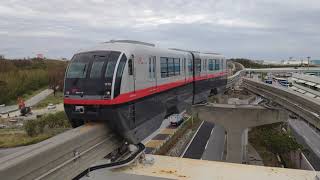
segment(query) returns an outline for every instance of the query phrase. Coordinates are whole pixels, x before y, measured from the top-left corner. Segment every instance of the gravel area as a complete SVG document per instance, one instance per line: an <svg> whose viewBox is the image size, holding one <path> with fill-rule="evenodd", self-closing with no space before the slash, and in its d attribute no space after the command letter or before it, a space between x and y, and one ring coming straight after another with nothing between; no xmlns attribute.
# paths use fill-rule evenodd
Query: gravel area
<svg viewBox="0 0 320 180"><path fill-rule="evenodd" d="M192 130L193 129L188 129L186 133L181 137L179 138L177 142L166 154L167 156L180 157L181 154L184 150L191 139L194 133Z"/></svg>

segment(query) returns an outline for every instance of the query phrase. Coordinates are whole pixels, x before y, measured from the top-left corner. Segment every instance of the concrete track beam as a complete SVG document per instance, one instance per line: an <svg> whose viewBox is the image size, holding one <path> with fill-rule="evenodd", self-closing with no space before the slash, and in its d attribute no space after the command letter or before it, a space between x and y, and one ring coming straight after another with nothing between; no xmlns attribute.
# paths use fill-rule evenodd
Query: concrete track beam
<svg viewBox="0 0 320 180"><path fill-rule="evenodd" d="M191 110L193 115L196 115L202 120L222 125L227 131L227 162L241 163L245 162L246 152L247 133L247 128L254 127L269 124L280 122L288 119L288 114L286 111L278 109L268 109L260 106L254 105L242 105L220 104L204 104L193 106Z"/></svg>

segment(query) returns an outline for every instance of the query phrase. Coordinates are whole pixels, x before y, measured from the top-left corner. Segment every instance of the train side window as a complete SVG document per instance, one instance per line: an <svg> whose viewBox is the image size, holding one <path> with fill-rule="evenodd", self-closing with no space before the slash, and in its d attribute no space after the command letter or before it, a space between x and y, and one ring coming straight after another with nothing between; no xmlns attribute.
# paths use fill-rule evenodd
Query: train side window
<svg viewBox="0 0 320 180"><path fill-rule="evenodd" d="M208 70L207 69L207 59L204 59L203 68L204 71Z"/></svg>
<svg viewBox="0 0 320 180"><path fill-rule="evenodd" d="M213 59L209 59L209 61L208 65L209 71L214 71L214 66Z"/></svg>
<svg viewBox="0 0 320 180"><path fill-rule="evenodd" d="M169 76L174 76L175 74L175 72L174 67L175 69L174 65L175 67L174 62L174 58L168 58L168 62L167 60L168 64L168 76L171 77Z"/></svg>
<svg viewBox="0 0 320 180"><path fill-rule="evenodd" d="M160 59L161 76L161 78L165 78L168 77L168 58L162 57Z"/></svg>
<svg viewBox="0 0 320 180"><path fill-rule="evenodd" d="M215 62L215 70L219 70L221 68L219 67L220 65L219 61L221 60L216 59Z"/></svg>
<svg viewBox="0 0 320 180"><path fill-rule="evenodd" d="M130 59L128 61L128 73L129 75L133 75L133 61L134 60Z"/></svg>
<svg viewBox="0 0 320 180"><path fill-rule="evenodd" d="M181 71L180 58L170 58L162 57L160 58L161 76L162 78L169 77L173 76L180 75Z"/></svg>
<svg viewBox="0 0 320 180"><path fill-rule="evenodd" d="M195 66L196 64L195 71L196 73L200 73L202 68L202 60L200 59L196 59L195 62L196 63Z"/></svg>
<svg viewBox="0 0 320 180"><path fill-rule="evenodd" d="M180 58L174 58L174 75L180 75Z"/></svg>

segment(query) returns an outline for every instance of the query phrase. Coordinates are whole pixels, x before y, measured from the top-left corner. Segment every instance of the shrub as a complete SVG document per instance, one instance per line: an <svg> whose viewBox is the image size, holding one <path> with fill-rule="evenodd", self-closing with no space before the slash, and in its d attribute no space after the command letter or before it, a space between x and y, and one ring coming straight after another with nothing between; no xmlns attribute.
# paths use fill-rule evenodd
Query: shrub
<svg viewBox="0 0 320 180"><path fill-rule="evenodd" d="M29 120L24 124L24 128L26 132L29 136L36 136L45 132L45 129L64 128L69 128L70 126L68 119L65 113L66 112L61 111L63 112L58 112L54 114L50 114L42 117L38 119L30 120Z"/></svg>
<svg viewBox="0 0 320 180"><path fill-rule="evenodd" d="M259 132L259 136L261 136L262 142L265 147L270 151L275 154L283 154L298 150L299 149L303 149L303 147L299 144L296 141L292 136L281 131L279 131L279 125L281 128L281 123L279 123L275 124L262 126L257 128Z"/></svg>

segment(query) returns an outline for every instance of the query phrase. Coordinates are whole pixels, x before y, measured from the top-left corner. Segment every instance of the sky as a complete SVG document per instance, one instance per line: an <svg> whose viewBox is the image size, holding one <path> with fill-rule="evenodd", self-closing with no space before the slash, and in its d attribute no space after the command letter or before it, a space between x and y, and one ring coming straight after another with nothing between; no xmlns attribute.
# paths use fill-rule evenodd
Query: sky
<svg viewBox="0 0 320 180"><path fill-rule="evenodd" d="M52 0L48 1L40 0L0 0L0 53L6 57L11 58L33 57L40 52L50 58L69 58L80 49L87 48L112 39L127 39L143 41L153 43L162 48L176 48L203 51L220 52L228 58L243 58L273 60L286 60L290 57L298 59L310 56L314 59L320 59L320 0L208 0L204 1L194 0Z"/></svg>

